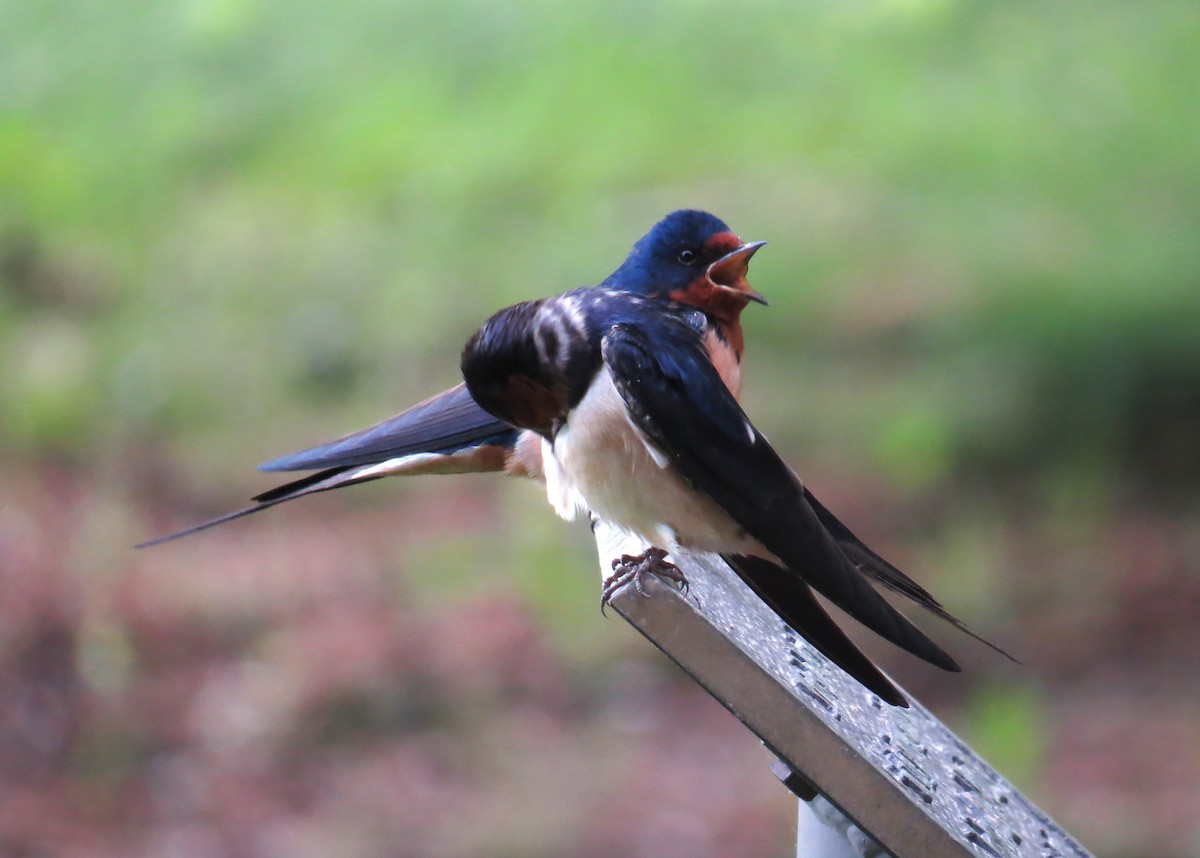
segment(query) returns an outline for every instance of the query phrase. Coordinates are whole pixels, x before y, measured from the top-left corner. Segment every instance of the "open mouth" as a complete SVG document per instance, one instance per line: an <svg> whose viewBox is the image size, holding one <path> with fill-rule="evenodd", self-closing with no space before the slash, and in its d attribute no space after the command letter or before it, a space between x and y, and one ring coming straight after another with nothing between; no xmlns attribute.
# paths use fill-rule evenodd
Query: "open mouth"
<svg viewBox="0 0 1200 858"><path fill-rule="evenodd" d="M768 303L765 298L751 288L746 278L750 259L758 249L765 245L766 241L758 241L744 244L712 263L707 270L707 276L717 286L740 293L746 298L764 305Z"/></svg>

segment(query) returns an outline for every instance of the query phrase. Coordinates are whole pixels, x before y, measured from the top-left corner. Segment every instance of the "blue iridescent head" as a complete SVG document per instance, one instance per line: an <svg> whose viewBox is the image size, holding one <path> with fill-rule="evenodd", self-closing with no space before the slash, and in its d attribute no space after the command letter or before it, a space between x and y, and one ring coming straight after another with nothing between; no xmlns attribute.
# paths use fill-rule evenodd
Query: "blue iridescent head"
<svg viewBox="0 0 1200 858"><path fill-rule="evenodd" d="M636 242L626 260L602 285L607 288L619 289L650 297L673 300L696 307L718 318L735 319L749 301L766 302L745 280L750 257L766 242L745 243L720 219L709 213L696 210L678 210L666 216Z"/></svg>

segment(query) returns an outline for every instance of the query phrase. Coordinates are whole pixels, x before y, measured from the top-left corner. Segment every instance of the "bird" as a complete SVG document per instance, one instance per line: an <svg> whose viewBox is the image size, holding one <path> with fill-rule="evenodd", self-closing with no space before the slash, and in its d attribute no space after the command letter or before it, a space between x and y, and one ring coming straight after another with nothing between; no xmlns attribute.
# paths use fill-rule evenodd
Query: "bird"
<svg viewBox="0 0 1200 858"><path fill-rule="evenodd" d="M752 423L739 403L744 347L741 313L751 303L768 303L746 280L750 259L766 242L743 242L722 220L705 211L682 209L668 214L636 242L620 266L599 284L507 307L490 317L467 341L459 361L463 382L373 427L260 465L266 471L315 471L253 497L252 505L139 545L149 548L303 496L394 475L499 471L544 482L549 502L560 517L570 520L584 514L642 538L649 547L640 555L615 558L602 590L602 606L626 583L645 594L644 579L654 575L686 587L686 578L668 558L686 550L714 552L789 626L880 699L903 708L908 699L841 629L817 597L817 593L888 641L938 668L957 673L957 662L879 593L872 582L901 595L1011 659L1008 653L973 632L917 583L876 553L819 502Z"/></svg>

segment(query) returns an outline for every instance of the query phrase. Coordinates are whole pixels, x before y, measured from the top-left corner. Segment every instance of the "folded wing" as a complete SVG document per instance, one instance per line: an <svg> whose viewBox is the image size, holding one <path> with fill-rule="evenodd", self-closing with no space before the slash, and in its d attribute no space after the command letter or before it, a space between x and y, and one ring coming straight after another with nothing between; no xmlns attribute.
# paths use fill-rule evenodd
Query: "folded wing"
<svg viewBox="0 0 1200 858"><path fill-rule="evenodd" d="M751 423L719 377L693 328L683 323L657 326L652 339L640 325L617 324L604 336L602 355L635 423L666 454L689 482L712 497L734 520L804 582L884 638L937 667L954 671L960 669L954 660L889 603L876 590L840 548L806 498L802 484ZM780 597L772 607L802 635L813 614L807 598L798 589L789 597ZM746 574L752 577L763 568L752 567Z"/></svg>

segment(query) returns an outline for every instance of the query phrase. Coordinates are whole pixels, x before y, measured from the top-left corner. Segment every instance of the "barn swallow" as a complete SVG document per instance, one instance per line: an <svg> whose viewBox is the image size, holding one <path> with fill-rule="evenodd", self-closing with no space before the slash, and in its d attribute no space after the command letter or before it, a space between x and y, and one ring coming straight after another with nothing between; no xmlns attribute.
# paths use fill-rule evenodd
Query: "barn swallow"
<svg viewBox="0 0 1200 858"><path fill-rule="evenodd" d="M253 505L142 545L168 541L305 495L398 474L497 471L544 481L551 505L566 520L585 513L641 537L652 547L641 556L616 559L602 598L606 602L616 587L653 573L683 583L683 577L666 558L680 548L719 553L741 579L792 628L879 697L895 706L907 706L904 696L844 634L814 595L815 591L889 641L937 667L958 672L957 663L876 591L873 579L982 641L920 586L866 546L812 495L753 425L738 403L744 343L739 315L750 302L767 303L745 280L749 261L764 242L743 243L719 218L687 209L669 214L636 243L623 264L599 285L516 305L494 315L467 341L460 364L465 382L373 427L259 466L267 471L317 471L257 496Z"/></svg>

